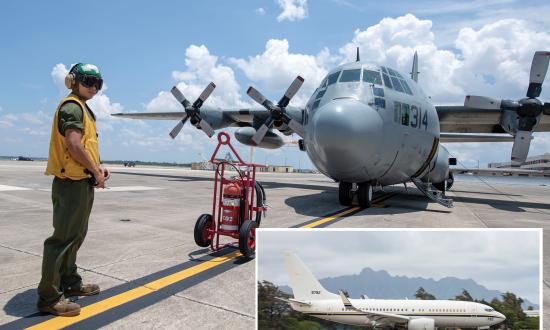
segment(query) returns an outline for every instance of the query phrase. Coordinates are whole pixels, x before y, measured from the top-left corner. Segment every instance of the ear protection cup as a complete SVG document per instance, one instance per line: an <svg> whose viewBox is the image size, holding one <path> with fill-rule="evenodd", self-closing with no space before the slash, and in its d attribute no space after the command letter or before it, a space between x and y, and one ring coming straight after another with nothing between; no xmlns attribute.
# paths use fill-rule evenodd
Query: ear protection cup
<svg viewBox="0 0 550 330"><path fill-rule="evenodd" d="M75 85L76 81L76 73L75 73L77 66L77 65L81 63L77 63L77 64L73 65L66 76L64 81L65 85L68 89L72 89Z"/></svg>

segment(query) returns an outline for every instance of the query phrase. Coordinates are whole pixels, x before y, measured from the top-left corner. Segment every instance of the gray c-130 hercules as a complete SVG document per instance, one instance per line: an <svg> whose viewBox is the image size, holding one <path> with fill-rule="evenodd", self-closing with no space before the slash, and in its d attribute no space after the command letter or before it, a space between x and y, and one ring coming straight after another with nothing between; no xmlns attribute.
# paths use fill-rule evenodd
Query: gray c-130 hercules
<svg viewBox="0 0 550 330"><path fill-rule="evenodd" d="M543 103L537 99L540 95L550 58L550 51L538 51L534 54L526 98L517 101L493 99L481 96L466 96L464 106L434 106L418 84L418 58L415 52L410 78L391 68L362 62L357 49L357 61L339 66L330 71L312 95L304 108L290 107L289 102L305 81L299 75L276 105L250 86L246 93L264 108L254 109L200 109L216 86L211 82L194 103L190 103L176 87L172 87L172 93L184 108L184 112L128 113L112 114L116 116L137 119L180 120L169 136L175 138L187 120L211 137L216 129L228 127L240 127L234 132L237 140L246 145L272 149L281 147L284 143L283 138L272 130L276 129L286 135L295 133L301 137L300 150L305 151L318 170L339 183L339 200L342 205L350 205L355 194L360 207L370 207L373 186L384 186L412 181L426 196L450 208L453 202L443 194L453 184L453 176L448 164L455 165L456 161L441 143L446 142L492 142L513 141L511 160L514 165L521 165L526 159L533 132L550 131L550 103Z"/></svg>

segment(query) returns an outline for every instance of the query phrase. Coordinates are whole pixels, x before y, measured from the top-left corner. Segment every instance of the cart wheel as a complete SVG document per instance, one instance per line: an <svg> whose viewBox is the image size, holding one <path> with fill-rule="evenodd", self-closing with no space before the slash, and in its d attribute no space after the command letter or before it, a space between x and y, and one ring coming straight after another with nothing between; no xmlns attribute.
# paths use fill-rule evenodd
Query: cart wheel
<svg viewBox="0 0 550 330"><path fill-rule="evenodd" d="M211 243L212 236L209 232L212 228L213 225L212 220L212 216L209 214L202 214L197 220L194 230L194 238L197 245L203 247L209 246Z"/></svg>
<svg viewBox="0 0 550 330"><path fill-rule="evenodd" d="M254 221L248 220L243 223L241 227L239 237L239 248L244 257L248 257L254 253L256 244L256 237L255 232L258 224Z"/></svg>
<svg viewBox="0 0 550 330"><path fill-rule="evenodd" d="M265 191L263 187L260 182L256 181L255 184L256 204L257 207L261 207L265 205L266 199ZM262 212L256 212L255 221L256 219L257 227L261 226L260 225L262 214Z"/></svg>

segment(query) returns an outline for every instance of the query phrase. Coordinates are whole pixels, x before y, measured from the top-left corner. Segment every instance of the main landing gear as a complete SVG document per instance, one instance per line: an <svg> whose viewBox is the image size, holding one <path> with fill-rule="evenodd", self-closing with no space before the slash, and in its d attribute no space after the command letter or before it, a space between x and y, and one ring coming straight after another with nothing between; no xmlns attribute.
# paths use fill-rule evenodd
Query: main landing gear
<svg viewBox="0 0 550 330"><path fill-rule="evenodd" d="M346 206L350 206L353 200L353 196L356 195L359 206L363 208L367 208L371 206L372 202L373 192L372 186L369 182L357 183L357 189L353 192L353 184L348 182L341 181L339 184L339 198L340 204Z"/></svg>

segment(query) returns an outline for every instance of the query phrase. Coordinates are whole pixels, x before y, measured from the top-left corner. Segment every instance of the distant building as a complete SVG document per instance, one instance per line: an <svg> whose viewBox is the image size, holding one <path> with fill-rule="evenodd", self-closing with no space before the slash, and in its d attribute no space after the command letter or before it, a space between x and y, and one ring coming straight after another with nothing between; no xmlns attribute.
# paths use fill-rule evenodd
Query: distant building
<svg viewBox="0 0 550 330"><path fill-rule="evenodd" d="M528 157L523 165L519 167L523 169L533 170L537 170L550 171L550 153L544 153L546 154ZM488 166L490 168L511 168L511 162L501 162L499 163L489 163Z"/></svg>
<svg viewBox="0 0 550 330"><path fill-rule="evenodd" d="M529 317L539 317L540 315L540 311L538 310L524 310L523 312Z"/></svg>

